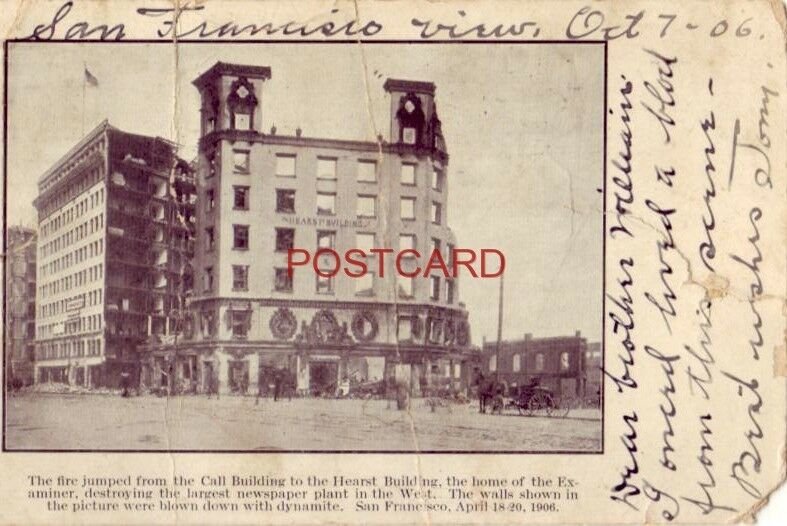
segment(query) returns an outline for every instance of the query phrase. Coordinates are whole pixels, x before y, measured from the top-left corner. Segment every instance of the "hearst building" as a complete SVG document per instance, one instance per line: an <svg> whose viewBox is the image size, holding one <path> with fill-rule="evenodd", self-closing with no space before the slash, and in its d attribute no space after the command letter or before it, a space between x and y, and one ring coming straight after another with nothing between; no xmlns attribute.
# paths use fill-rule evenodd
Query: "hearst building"
<svg viewBox="0 0 787 526"><path fill-rule="evenodd" d="M174 345L149 345L146 349L154 362L166 364L150 381L187 383L198 392L217 385L222 392L254 392L278 371L288 371L300 393L331 394L344 385L384 378L409 385L414 393L444 385L459 389L467 385L473 360L467 311L459 300L458 279L447 279L442 273L405 279L394 271L393 257L385 261L386 274L379 276L377 254L368 259L368 274L354 279L341 272L334 277L319 277L310 266L287 271L288 249L299 248L314 253L321 248L330 248L341 254L354 247L368 252L370 248L414 249L426 255L436 248L449 255L456 242L447 224L448 158L435 105L435 86L431 83L388 79L384 86L390 101L390 136L371 142L308 137L298 129L295 135L277 134L275 127L264 128L263 101L266 83L271 81L271 68L218 62L192 82L201 95L201 133L198 158L197 241L193 263L195 282L183 335ZM412 269L417 262L406 259L404 267ZM318 266L330 266L332 262L319 260Z"/></svg>

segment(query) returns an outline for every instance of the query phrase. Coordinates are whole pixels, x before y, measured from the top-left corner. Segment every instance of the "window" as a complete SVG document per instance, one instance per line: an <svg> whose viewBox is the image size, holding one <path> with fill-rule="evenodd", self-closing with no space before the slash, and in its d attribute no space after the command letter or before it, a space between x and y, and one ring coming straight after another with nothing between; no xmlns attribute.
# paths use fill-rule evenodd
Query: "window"
<svg viewBox="0 0 787 526"><path fill-rule="evenodd" d="M243 112L236 110L234 113L234 129L241 130L251 130L251 114Z"/></svg>
<svg viewBox="0 0 787 526"><path fill-rule="evenodd" d="M402 276L401 274L397 274L397 289L399 298L413 298L413 278L411 277Z"/></svg>
<svg viewBox="0 0 787 526"><path fill-rule="evenodd" d="M560 367L562 371L566 371L570 369L570 356L568 352L565 351L560 354Z"/></svg>
<svg viewBox="0 0 787 526"><path fill-rule="evenodd" d="M216 234L211 225L205 229L205 250L210 251L216 248Z"/></svg>
<svg viewBox="0 0 787 526"><path fill-rule="evenodd" d="M435 251L440 252L441 247L441 243L440 239L434 238L432 238L432 253Z"/></svg>
<svg viewBox="0 0 787 526"><path fill-rule="evenodd" d="M233 225L233 231L234 235L233 240L233 248L240 250L247 250L249 247L249 227L245 225Z"/></svg>
<svg viewBox="0 0 787 526"><path fill-rule="evenodd" d="M248 266L242 265L232 265L233 275L233 290L238 291L244 291L248 290Z"/></svg>
<svg viewBox="0 0 787 526"><path fill-rule="evenodd" d="M213 267L206 267L204 275L204 291L209 292L213 290L214 282Z"/></svg>
<svg viewBox="0 0 787 526"><path fill-rule="evenodd" d="M452 280L447 279L446 282L446 302L449 304L453 304L454 300L454 281Z"/></svg>
<svg viewBox="0 0 787 526"><path fill-rule="evenodd" d="M441 222L441 204L436 202L432 202L431 211L431 218L433 223L439 225Z"/></svg>
<svg viewBox="0 0 787 526"><path fill-rule="evenodd" d="M415 219L415 197L402 197L400 204L400 213L401 219L406 220L411 220Z"/></svg>
<svg viewBox="0 0 787 526"><path fill-rule="evenodd" d="M208 166L207 177L209 178L215 176L217 172L218 168L218 161L216 152L212 152L207 155L206 159Z"/></svg>
<svg viewBox="0 0 787 526"><path fill-rule="evenodd" d="M397 325L397 333L399 341L408 341L413 339L413 323L414 319L410 317L399 317Z"/></svg>
<svg viewBox="0 0 787 526"><path fill-rule="evenodd" d="M336 171L337 161L336 159L322 158L318 158L317 163L317 179L323 179L334 180L337 178Z"/></svg>
<svg viewBox="0 0 787 526"><path fill-rule="evenodd" d="M217 327L216 323L216 319L214 311L210 310L205 310L200 313L200 323L201 331L203 336L215 336Z"/></svg>
<svg viewBox="0 0 787 526"><path fill-rule="evenodd" d="M429 341L432 343L441 343L442 338L443 320L438 318L429 318Z"/></svg>
<svg viewBox="0 0 787 526"><path fill-rule="evenodd" d="M335 208L336 194L332 192L317 192L317 215L335 215Z"/></svg>
<svg viewBox="0 0 787 526"><path fill-rule="evenodd" d="M357 195L357 217L376 217L376 196L370 195Z"/></svg>
<svg viewBox="0 0 787 526"><path fill-rule="evenodd" d="M280 213L295 213L295 190L286 190L276 189L276 211Z"/></svg>
<svg viewBox="0 0 787 526"><path fill-rule="evenodd" d="M376 162L372 161L359 161L358 163L357 182L376 182Z"/></svg>
<svg viewBox="0 0 787 526"><path fill-rule="evenodd" d="M374 272L368 271L358 278L354 278L355 286L355 291L356 295L363 296L374 296Z"/></svg>
<svg viewBox="0 0 787 526"><path fill-rule="evenodd" d="M521 358L519 354L515 354L513 357L512 362L512 368L513 372L520 372L521 368Z"/></svg>
<svg viewBox="0 0 787 526"><path fill-rule="evenodd" d="M543 353L538 353L535 357L535 370L536 372L540 372L544 370L544 357Z"/></svg>
<svg viewBox="0 0 787 526"><path fill-rule="evenodd" d="M208 189L206 192L206 211L210 212L215 209L215 189Z"/></svg>
<svg viewBox="0 0 787 526"><path fill-rule="evenodd" d="M286 252L294 247L294 240L295 230L288 228L276 228L276 251L282 252Z"/></svg>
<svg viewBox="0 0 787 526"><path fill-rule="evenodd" d="M416 166L412 164L402 164L401 169L401 184L405 185L412 186L416 184Z"/></svg>
<svg viewBox="0 0 787 526"><path fill-rule="evenodd" d="M275 290L279 292L292 292L293 288L293 282L292 277L289 272L287 268L275 268Z"/></svg>
<svg viewBox="0 0 787 526"><path fill-rule="evenodd" d="M431 293L430 297L434 300L440 300L440 276L430 276L431 286Z"/></svg>
<svg viewBox="0 0 787 526"><path fill-rule="evenodd" d="M248 174L250 171L250 162L249 164L250 155L249 151L237 150L233 150L233 170L235 173Z"/></svg>
<svg viewBox="0 0 787 526"><path fill-rule="evenodd" d="M375 233L360 233L360 232L356 234L355 248L362 250L367 253L369 253L371 249L375 247Z"/></svg>
<svg viewBox="0 0 787 526"><path fill-rule="evenodd" d="M296 156L287 154L277 154L276 159L276 175L282 177L295 177L296 173Z"/></svg>
<svg viewBox="0 0 787 526"><path fill-rule="evenodd" d="M334 248L335 244L335 231L317 231L317 245L318 249L327 248Z"/></svg>
<svg viewBox="0 0 787 526"><path fill-rule="evenodd" d="M249 331L251 316L251 311L232 310L231 313L231 321L233 338L238 339L246 339Z"/></svg>
<svg viewBox="0 0 787 526"><path fill-rule="evenodd" d="M333 278L321 276L318 273L316 276L316 293L321 294L329 294L333 293Z"/></svg>
<svg viewBox="0 0 787 526"><path fill-rule="evenodd" d="M497 358L495 355L491 355L489 361L489 371L494 373L497 369Z"/></svg>
<svg viewBox="0 0 787 526"><path fill-rule="evenodd" d="M416 236L412 234L400 234L399 239L399 251L408 250L414 250L416 247Z"/></svg>
<svg viewBox="0 0 787 526"><path fill-rule="evenodd" d="M234 209L241 210L248 210L249 204L248 196L249 192L249 186L234 186Z"/></svg>
<svg viewBox="0 0 787 526"><path fill-rule="evenodd" d="M443 183L443 172L438 169L433 169L432 174L431 186L433 190L442 191Z"/></svg>

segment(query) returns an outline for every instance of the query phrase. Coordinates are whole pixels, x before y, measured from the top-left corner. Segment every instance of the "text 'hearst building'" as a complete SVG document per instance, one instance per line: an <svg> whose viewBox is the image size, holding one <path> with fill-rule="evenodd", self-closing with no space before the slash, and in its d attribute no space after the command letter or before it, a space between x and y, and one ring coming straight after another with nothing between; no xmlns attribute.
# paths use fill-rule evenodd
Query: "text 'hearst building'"
<svg viewBox="0 0 787 526"><path fill-rule="evenodd" d="M195 284L183 337L177 345L147 346L157 370L165 372L151 382L188 378L201 391L217 385L222 391L251 392L279 371L288 371L299 392L332 393L348 382L383 379L407 383L414 392L441 384L459 386L469 383L470 337L468 314L459 299L458 281L439 274L406 278L392 271L379 276L373 255L364 277L321 277L307 267L288 272L287 259L289 249L368 250L372 248L415 249L424 255L436 248L449 255L456 242L446 220L448 159L435 104L435 86L430 83L388 79L384 87L390 97L390 137L375 142L340 140L276 134L275 128L264 131L263 99L271 68L218 63L193 81L201 96L201 132L198 163L197 238L194 260ZM330 266L330 261L317 261L317 266ZM415 260L403 264L411 269Z"/></svg>

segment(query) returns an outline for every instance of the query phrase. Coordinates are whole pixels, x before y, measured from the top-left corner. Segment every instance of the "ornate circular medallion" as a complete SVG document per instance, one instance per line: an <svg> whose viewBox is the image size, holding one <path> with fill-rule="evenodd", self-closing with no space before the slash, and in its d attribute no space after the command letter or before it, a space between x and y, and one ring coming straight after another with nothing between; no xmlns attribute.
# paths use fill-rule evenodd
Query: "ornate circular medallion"
<svg viewBox="0 0 787 526"><path fill-rule="evenodd" d="M297 321L293 313L288 308L279 308L272 316L269 323L269 326L274 337L281 340L288 340L295 334L297 327Z"/></svg>
<svg viewBox="0 0 787 526"><path fill-rule="evenodd" d="M352 332L356 339L360 341L371 341L377 336L379 328L375 315L369 311L359 311L354 315L351 326Z"/></svg>
<svg viewBox="0 0 787 526"><path fill-rule="evenodd" d="M313 344L326 343L337 343L341 341L342 337L341 332L341 328L335 315L330 309L324 309L317 312L314 316L309 326L309 332L308 341Z"/></svg>

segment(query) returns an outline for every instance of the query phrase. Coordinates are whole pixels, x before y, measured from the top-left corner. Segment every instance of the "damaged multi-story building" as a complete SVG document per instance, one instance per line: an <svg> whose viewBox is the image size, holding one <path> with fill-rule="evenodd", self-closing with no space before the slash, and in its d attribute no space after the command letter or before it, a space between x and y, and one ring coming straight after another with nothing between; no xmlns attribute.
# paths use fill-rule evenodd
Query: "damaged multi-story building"
<svg viewBox="0 0 787 526"><path fill-rule="evenodd" d="M194 246L194 206L196 188L193 171L188 163L178 157L176 145L165 139L123 132L105 121L90 132L48 170L38 180L39 194L34 203L38 211L37 306L35 349L35 378L37 382L51 381L91 387L119 385L122 376L138 382L141 366L139 347L150 340L164 338L178 331L188 292L192 286L191 258Z"/></svg>
<svg viewBox="0 0 787 526"><path fill-rule="evenodd" d="M154 381L187 384L196 391L254 392L282 370L290 374L298 392L334 395L342 384L386 379L408 384L414 393L437 385L466 386L470 381L471 341L467 310L459 300L458 280L435 274L410 278L392 272L376 276L374 261L364 277L323 277L303 268L288 273L287 258L290 248L347 250L386 247L396 250L415 249L425 255L437 249L449 255L457 241L447 224L448 156L437 112L434 83L389 79L383 87L390 100L390 133L376 141L307 137L299 128L294 135L277 134L273 125L268 132L262 103L264 88L271 79L271 68L218 62L193 81L202 101L197 170L198 176L197 245L194 262L195 286L185 337L177 342L151 346L148 350L165 364Z"/></svg>

